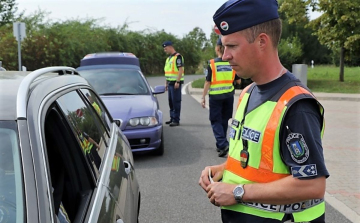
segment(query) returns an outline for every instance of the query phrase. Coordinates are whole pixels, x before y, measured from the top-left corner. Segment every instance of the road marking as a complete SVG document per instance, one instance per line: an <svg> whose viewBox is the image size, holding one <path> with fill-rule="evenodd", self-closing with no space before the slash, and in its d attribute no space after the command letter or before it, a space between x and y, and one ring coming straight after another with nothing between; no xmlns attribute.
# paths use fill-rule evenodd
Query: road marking
<svg viewBox="0 0 360 223"><path fill-rule="evenodd" d="M182 95L186 95L186 90L189 84L193 83L191 82L188 83L184 85L183 84L182 91Z"/></svg>
<svg viewBox="0 0 360 223"><path fill-rule="evenodd" d="M353 222L359 222L360 218L360 216L353 210L339 200L335 197L327 192L325 192L325 201L342 214L349 220Z"/></svg>

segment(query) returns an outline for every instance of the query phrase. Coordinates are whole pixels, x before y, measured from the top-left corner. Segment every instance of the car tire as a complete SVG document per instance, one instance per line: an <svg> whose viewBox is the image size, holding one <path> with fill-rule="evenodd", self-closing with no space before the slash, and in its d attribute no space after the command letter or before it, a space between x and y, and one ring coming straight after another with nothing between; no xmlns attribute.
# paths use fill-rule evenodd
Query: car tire
<svg viewBox="0 0 360 223"><path fill-rule="evenodd" d="M164 153L164 144L163 131L161 134L161 142L158 148L157 148L153 151L153 155L160 156L162 156Z"/></svg>

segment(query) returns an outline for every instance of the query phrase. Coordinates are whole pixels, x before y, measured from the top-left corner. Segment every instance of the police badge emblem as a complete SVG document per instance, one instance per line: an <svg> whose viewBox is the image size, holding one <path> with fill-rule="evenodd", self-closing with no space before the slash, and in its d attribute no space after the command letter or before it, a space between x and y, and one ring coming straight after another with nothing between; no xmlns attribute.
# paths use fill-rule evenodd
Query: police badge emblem
<svg viewBox="0 0 360 223"><path fill-rule="evenodd" d="M240 155L240 160L241 166L242 168L246 168L248 164L249 154L250 153L246 150L241 150Z"/></svg>
<svg viewBox="0 0 360 223"><path fill-rule="evenodd" d="M299 164L303 163L307 161L309 157L309 150L307 145L302 135L298 133L294 133L290 132L287 137L286 140L286 144L293 160L297 163Z"/></svg>
<svg viewBox="0 0 360 223"><path fill-rule="evenodd" d="M248 144L247 140L243 139L242 138L243 148L240 152L240 160L241 166L242 168L246 168L248 164L249 159Z"/></svg>

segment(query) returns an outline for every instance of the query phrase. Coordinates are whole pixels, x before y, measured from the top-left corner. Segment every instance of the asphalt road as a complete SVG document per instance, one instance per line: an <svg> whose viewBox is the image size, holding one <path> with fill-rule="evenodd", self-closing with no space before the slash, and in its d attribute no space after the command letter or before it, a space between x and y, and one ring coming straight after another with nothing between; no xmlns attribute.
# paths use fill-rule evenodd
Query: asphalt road
<svg viewBox="0 0 360 223"><path fill-rule="evenodd" d="M202 108L197 101L188 95L183 95L180 125L179 127L170 127L164 124L164 130L165 152L163 156L159 157L143 154L134 154L136 174L140 184L141 196L140 223L151 223L155 222L166 223L216 223L221 222L220 213L220 209L212 205L207 198L206 194L198 184L198 180L201 172L205 166L217 164L225 162L225 158L219 158L215 149L215 141L208 118L208 110ZM351 223L342 214L327 204L326 209L326 222L333 223ZM169 111L167 100L167 92L158 96L160 107L164 114L164 122L169 120ZM148 79L151 86L164 85L164 77L152 77ZM186 76L186 83L199 78L203 75L197 75L195 76Z"/></svg>

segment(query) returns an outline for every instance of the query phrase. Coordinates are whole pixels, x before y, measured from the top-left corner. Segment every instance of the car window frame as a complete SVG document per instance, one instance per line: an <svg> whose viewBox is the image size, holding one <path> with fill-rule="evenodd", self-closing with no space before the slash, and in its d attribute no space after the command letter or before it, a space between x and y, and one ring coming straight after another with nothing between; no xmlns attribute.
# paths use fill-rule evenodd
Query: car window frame
<svg viewBox="0 0 360 223"><path fill-rule="evenodd" d="M72 91L77 91L78 95L81 88L86 88L92 90L91 86L81 83L72 83L47 92L37 92L31 95L28 102L32 106L27 108L28 117L34 117L27 120L19 120L19 122L25 122L27 127L24 128L29 137L30 147L36 147L36 154L32 148L31 156L35 156L36 163L32 162L34 169L39 174L41 181L36 180L36 184L40 183L36 188L34 194L38 194L35 197L37 201L38 212L27 212L27 214L38 216L39 221L52 222L56 222L55 209L54 211L52 197L50 175L50 171L46 152L47 148L45 140L45 118L47 112L55 101L60 97ZM119 137L118 133L119 129L109 112L107 110L111 122L110 129L110 139L104 155L105 159L103 160L105 168L100 172L100 177L96 180L95 176L93 176L95 187L91 196L89 205L86 210L87 210L84 222L88 222L89 218L93 222L97 222L99 215L99 208L104 198L104 189L106 189L107 176L111 170L111 168L112 160L107 153L115 153L116 145ZM41 96L41 100L37 100L39 96ZM36 197L41 194L40 201L38 197ZM19 139L22 143L23 138ZM29 215L26 217L30 219Z"/></svg>

